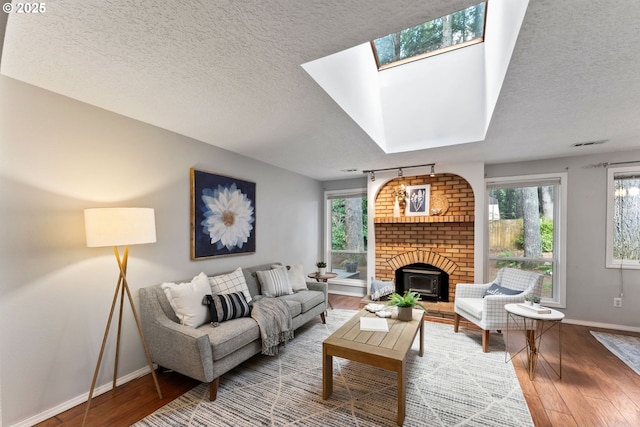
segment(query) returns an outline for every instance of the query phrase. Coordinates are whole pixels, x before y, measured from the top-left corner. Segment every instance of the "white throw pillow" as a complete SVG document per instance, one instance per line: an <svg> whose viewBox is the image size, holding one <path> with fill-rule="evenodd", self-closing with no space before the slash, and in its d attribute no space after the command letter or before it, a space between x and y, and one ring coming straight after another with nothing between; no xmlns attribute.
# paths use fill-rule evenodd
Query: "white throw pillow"
<svg viewBox="0 0 640 427"><path fill-rule="evenodd" d="M262 295L269 297L276 297L284 295L288 295L293 293L286 268L277 268L272 270L262 271L257 271L256 273L261 285Z"/></svg>
<svg viewBox="0 0 640 427"><path fill-rule="evenodd" d="M296 264L288 267L287 270L289 280L292 290L295 292L302 290L308 290L306 282L306 276L304 270L303 264ZM280 266L271 267L274 268L286 268L281 266Z"/></svg>
<svg viewBox="0 0 640 427"><path fill-rule="evenodd" d="M190 282L177 284L175 283L163 283L161 286L181 324L195 328L211 321L210 313L207 306L203 304L203 300L206 295L211 293L208 278L204 273L201 273Z"/></svg>
<svg viewBox="0 0 640 427"><path fill-rule="evenodd" d="M252 301L244 275L241 268L237 268L234 272L228 274L211 277L209 278L211 294L228 294L236 292L242 292L244 295L247 302L248 303Z"/></svg>

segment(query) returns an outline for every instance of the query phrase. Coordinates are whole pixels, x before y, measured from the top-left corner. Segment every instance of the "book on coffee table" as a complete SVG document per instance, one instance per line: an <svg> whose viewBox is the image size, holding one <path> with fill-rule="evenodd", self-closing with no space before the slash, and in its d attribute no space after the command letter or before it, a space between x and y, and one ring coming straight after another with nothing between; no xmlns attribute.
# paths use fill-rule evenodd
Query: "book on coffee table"
<svg viewBox="0 0 640 427"><path fill-rule="evenodd" d="M519 303L518 306L519 306L526 309L538 314L547 314L552 313L550 309L545 307L539 306L528 305L523 303Z"/></svg>
<svg viewBox="0 0 640 427"><path fill-rule="evenodd" d="M389 332L387 319L383 318L373 317L360 317L360 330L362 331Z"/></svg>

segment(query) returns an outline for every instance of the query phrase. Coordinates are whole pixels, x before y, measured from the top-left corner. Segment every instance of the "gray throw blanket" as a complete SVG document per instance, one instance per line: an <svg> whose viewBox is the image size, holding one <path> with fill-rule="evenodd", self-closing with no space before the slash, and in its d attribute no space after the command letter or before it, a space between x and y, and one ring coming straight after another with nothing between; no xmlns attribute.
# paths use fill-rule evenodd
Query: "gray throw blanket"
<svg viewBox="0 0 640 427"><path fill-rule="evenodd" d="M262 343L262 354L273 356L278 354L279 346L280 343L285 343L294 338L291 314L286 303L276 298L258 297L253 299L253 307L251 311L251 316L258 324L260 331Z"/></svg>

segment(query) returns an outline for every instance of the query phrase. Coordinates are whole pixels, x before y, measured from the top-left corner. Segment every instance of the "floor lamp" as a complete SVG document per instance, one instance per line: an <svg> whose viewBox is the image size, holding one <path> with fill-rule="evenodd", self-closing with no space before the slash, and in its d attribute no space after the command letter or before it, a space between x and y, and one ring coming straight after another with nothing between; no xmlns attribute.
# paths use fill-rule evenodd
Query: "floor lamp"
<svg viewBox="0 0 640 427"><path fill-rule="evenodd" d="M115 292L99 355L90 390L82 425L83 427L86 422L110 327L118 298L120 295L118 327L116 347L115 364L113 379L113 387L115 391L116 385L125 292L129 301L151 372L160 400L162 396L150 355L133 301L126 277L129 245L151 243L156 242L155 221L154 209L148 208L97 208L84 210L86 241L87 247L98 247L113 246L114 253L119 267L119 275ZM122 259L119 252L118 246L124 246Z"/></svg>

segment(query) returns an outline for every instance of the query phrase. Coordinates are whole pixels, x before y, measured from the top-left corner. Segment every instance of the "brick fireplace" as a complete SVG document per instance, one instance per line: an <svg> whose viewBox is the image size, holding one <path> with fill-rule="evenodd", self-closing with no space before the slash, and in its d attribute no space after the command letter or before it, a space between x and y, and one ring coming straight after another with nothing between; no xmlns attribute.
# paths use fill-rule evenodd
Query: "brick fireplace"
<svg viewBox="0 0 640 427"><path fill-rule="evenodd" d="M390 181L381 188L375 200L375 246L376 254L375 267L376 279L390 281L396 279L396 270L409 265L425 265L435 267L448 275L448 283L449 303L454 300L456 283L474 283L474 215L475 203L473 191L470 184L461 176L450 174L439 174L434 177L424 176L397 178ZM447 211L440 215L422 216L405 216L401 209L401 216L394 219L393 210L395 199L393 192L403 185L416 185L429 184L432 202L437 195L446 198L448 205Z"/></svg>

